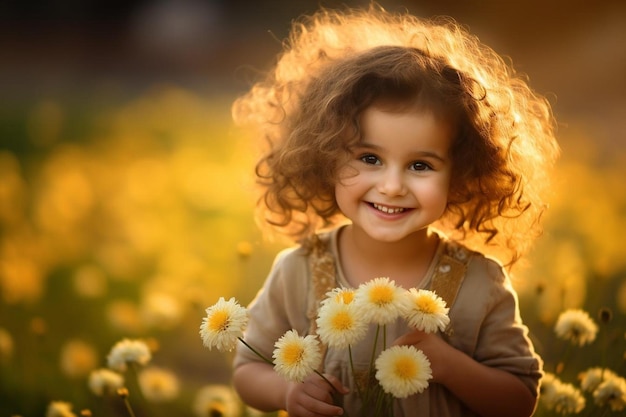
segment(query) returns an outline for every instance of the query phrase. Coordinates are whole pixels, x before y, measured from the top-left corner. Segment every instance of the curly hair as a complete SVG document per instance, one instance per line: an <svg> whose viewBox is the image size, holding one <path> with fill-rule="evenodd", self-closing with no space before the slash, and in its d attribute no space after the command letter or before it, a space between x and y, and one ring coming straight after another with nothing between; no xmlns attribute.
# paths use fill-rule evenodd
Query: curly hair
<svg viewBox="0 0 626 417"><path fill-rule="evenodd" d="M256 172L262 195L258 203L258 216L275 230L299 239L343 220L334 196L337 173L361 138L360 114L373 103L393 103L400 110L416 106L433 112L437 117L456 125L456 135L450 150L453 169L447 211L434 226L473 249L495 256L508 265L514 264L541 231L540 218L546 207L544 200L550 171L559 154L554 132L555 123L548 101L531 90L525 78L519 75L496 53L451 19L421 19L407 13L390 13L373 4L368 9L322 10L296 20L273 69L233 104L233 118L239 124L252 124L267 141L267 150L257 164Z"/></svg>

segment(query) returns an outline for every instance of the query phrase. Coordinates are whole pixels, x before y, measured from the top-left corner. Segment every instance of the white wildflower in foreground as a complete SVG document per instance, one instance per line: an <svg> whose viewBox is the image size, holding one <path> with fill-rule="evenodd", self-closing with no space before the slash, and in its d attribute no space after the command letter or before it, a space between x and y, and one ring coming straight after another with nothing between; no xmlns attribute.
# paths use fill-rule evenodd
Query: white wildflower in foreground
<svg viewBox="0 0 626 417"><path fill-rule="evenodd" d="M248 322L248 313L246 309L238 304L233 297L226 301L222 296L216 304L206 309L207 314L200 327L200 333L204 345L210 349L214 347L221 351L232 351L236 346L238 339L243 337L243 333Z"/></svg>
<svg viewBox="0 0 626 417"><path fill-rule="evenodd" d="M317 332L321 341L331 347L339 349L344 349L359 342L365 335L368 327L368 323L361 319L360 315L357 314L353 303L347 304L341 302L325 302L320 308L316 322L318 327Z"/></svg>
<svg viewBox="0 0 626 417"><path fill-rule="evenodd" d="M613 412L622 411L626 408L626 381L624 378L617 376L613 376L605 379L596 389L593 393L594 402L600 406L609 406Z"/></svg>
<svg viewBox="0 0 626 417"><path fill-rule="evenodd" d="M46 413L46 417L76 417L76 414L72 412L72 407L71 403L67 402L59 401L52 401L48 406Z"/></svg>
<svg viewBox="0 0 626 417"><path fill-rule="evenodd" d="M540 400L547 409L556 411L559 414L576 414L581 412L585 406L585 399L580 390L576 389L572 384L565 383L560 380L553 374L547 373L541 381L541 391Z"/></svg>
<svg viewBox="0 0 626 417"><path fill-rule="evenodd" d="M557 336L564 340L569 340L572 344L580 346L591 343L595 340L598 331L598 327L595 322L591 319L587 312L577 309L572 309L562 312L558 318L554 329Z"/></svg>
<svg viewBox="0 0 626 417"><path fill-rule="evenodd" d="M396 319L406 311L404 296L405 290L400 287L396 286L395 282L386 277L379 277L360 285L355 294L355 298L354 302L359 314L365 321L383 325L390 323Z"/></svg>
<svg viewBox="0 0 626 417"><path fill-rule="evenodd" d="M124 339L114 345L107 357L108 367L116 371L122 372L126 371L129 363L135 363L139 365L146 365L151 360L152 356L149 347L144 341L140 340Z"/></svg>
<svg viewBox="0 0 626 417"><path fill-rule="evenodd" d="M579 373L578 378L580 382L581 389L586 392L592 392L605 380L616 376L616 374L607 368L593 367L583 372Z"/></svg>
<svg viewBox="0 0 626 417"><path fill-rule="evenodd" d="M88 379L88 385L91 391L98 396L102 396L106 394L112 394L116 393L117 389L124 387L124 377L120 374L109 369L101 368L91 372Z"/></svg>
<svg viewBox="0 0 626 417"><path fill-rule="evenodd" d="M218 416L227 417L235 417L240 415L240 402L232 387L226 385L216 384L203 386L197 393L193 405L193 412L198 417Z"/></svg>
<svg viewBox="0 0 626 417"><path fill-rule="evenodd" d="M449 310L446 306L445 301L435 293L431 291L420 289L411 288L406 294L408 311L405 316L409 324L416 329L421 330L427 333L433 333L437 331L444 331L450 322L448 315Z"/></svg>
<svg viewBox="0 0 626 417"><path fill-rule="evenodd" d="M180 386L177 376L172 372L168 370L155 367L151 367L143 370L138 374L138 382L142 393L147 400L155 402L163 402L170 401L178 397Z"/></svg>
<svg viewBox="0 0 626 417"><path fill-rule="evenodd" d="M303 337L298 335L295 330L288 330L275 344L275 349L273 353L274 363L274 368L278 374L290 381L301 382L318 368L322 360L318 339L314 336L310 335Z"/></svg>
<svg viewBox="0 0 626 417"><path fill-rule="evenodd" d="M404 398L416 393L420 393L429 386L429 381L432 377L432 372L429 361L422 351L417 349L413 346L394 346L385 350L380 354L375 363L376 371L375 377L379 382L384 391L391 394L397 398Z"/></svg>
<svg viewBox="0 0 626 417"><path fill-rule="evenodd" d="M540 382L539 390L540 394L539 398L544 405L549 409L553 408L552 401L554 397L554 394L557 388L557 383L558 379L553 373L546 372Z"/></svg>

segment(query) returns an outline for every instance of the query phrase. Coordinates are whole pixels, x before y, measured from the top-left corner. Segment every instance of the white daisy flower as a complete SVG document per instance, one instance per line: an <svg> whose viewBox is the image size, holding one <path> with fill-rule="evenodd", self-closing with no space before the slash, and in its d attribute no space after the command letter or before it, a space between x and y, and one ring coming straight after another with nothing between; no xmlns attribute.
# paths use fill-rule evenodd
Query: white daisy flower
<svg viewBox="0 0 626 417"><path fill-rule="evenodd" d="M435 293L431 291L421 289L419 290L413 288L406 292L407 303L409 309L405 316L409 324L416 329L421 330L427 333L433 333L437 331L444 331L450 322L448 315L449 310L446 306L445 301Z"/></svg>
<svg viewBox="0 0 626 417"><path fill-rule="evenodd" d="M246 309L238 304L233 297L226 301L222 296L216 304L206 309L206 314L200 327L200 334L203 340L203 344L211 350L214 346L220 351L232 351L236 346L238 340L243 337L243 333L248 323L248 313Z"/></svg>
<svg viewBox="0 0 626 417"><path fill-rule="evenodd" d="M122 341L115 343L107 357L108 367L116 371L122 372L126 371L129 363L136 363L140 365L146 365L151 360L152 356L148 345L143 341L139 340L123 339Z"/></svg>
<svg viewBox="0 0 626 417"><path fill-rule="evenodd" d="M397 398L405 398L416 393L420 393L428 387L429 381L432 377L432 373L429 360L422 351L417 349L413 346L392 346L381 353L375 362L376 373L375 376L378 381L385 392L391 394Z"/></svg>
<svg viewBox="0 0 626 417"><path fill-rule="evenodd" d="M572 384L562 382L561 380L555 378L551 383L548 391L546 391L545 398L542 399L547 408L555 411L559 414L576 414L581 412L584 408L586 404L585 399L580 390L576 389Z"/></svg>
<svg viewBox="0 0 626 417"><path fill-rule="evenodd" d="M355 293L355 289L349 288L341 288L337 287L326 293L326 298L322 300L322 306L330 303L350 304L354 301Z"/></svg>
<svg viewBox="0 0 626 417"><path fill-rule="evenodd" d="M593 392L604 380L618 376L616 374L607 368L594 367L590 368L584 372L581 372L578 376L582 390L586 392Z"/></svg>
<svg viewBox="0 0 626 417"><path fill-rule="evenodd" d="M117 389L124 387L124 377L120 374L109 369L101 368L91 372L88 379L88 385L91 391L98 396L102 396L106 394L112 394L116 393Z"/></svg>
<svg viewBox="0 0 626 417"><path fill-rule="evenodd" d="M549 409L553 409L554 403L555 394L558 388L558 384L562 382L552 373L546 372L540 382L540 394L539 398L542 403Z"/></svg>
<svg viewBox="0 0 626 417"><path fill-rule="evenodd" d="M404 297L405 290L400 287L396 286L395 282L386 277L379 277L363 284L356 290L354 302L359 314L365 321L383 325L390 323L406 312L406 307Z"/></svg>
<svg viewBox="0 0 626 417"><path fill-rule="evenodd" d="M342 302L328 302L321 305L316 322L318 327L317 332L321 341L331 347L339 349L344 349L359 342L366 334L368 327L368 323L363 320L356 312L353 303L345 304Z"/></svg>
<svg viewBox="0 0 626 417"><path fill-rule="evenodd" d="M588 344L594 341L598 331L598 327L595 322L591 319L587 312L577 309L570 309L561 313L558 318L554 329L557 336L564 340L568 340L573 344L581 346Z"/></svg>
<svg viewBox="0 0 626 417"><path fill-rule="evenodd" d="M613 412L618 411L623 411L626 407L626 379L618 376L614 376L606 379L601 383L593 393L594 402L600 406L609 406Z"/></svg>
<svg viewBox="0 0 626 417"><path fill-rule="evenodd" d="M303 337L298 335L297 331L293 330L288 330L275 344L275 349L273 353L274 363L274 368L278 374L290 381L302 382L306 377L315 372L321 363L322 359L318 339L314 336L310 335Z"/></svg>

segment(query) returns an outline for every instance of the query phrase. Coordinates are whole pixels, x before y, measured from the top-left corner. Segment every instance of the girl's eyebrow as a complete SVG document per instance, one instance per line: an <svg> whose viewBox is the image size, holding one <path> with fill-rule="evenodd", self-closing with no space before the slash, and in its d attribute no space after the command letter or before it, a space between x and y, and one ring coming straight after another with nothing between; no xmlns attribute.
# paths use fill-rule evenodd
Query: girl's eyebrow
<svg viewBox="0 0 626 417"><path fill-rule="evenodd" d="M413 158L432 158L437 160L441 162L446 162L447 159L436 152L426 150L422 151L418 151L412 152L410 156ZM356 149L365 149L375 151L379 151L383 148L381 146L365 142L362 142L357 145Z"/></svg>

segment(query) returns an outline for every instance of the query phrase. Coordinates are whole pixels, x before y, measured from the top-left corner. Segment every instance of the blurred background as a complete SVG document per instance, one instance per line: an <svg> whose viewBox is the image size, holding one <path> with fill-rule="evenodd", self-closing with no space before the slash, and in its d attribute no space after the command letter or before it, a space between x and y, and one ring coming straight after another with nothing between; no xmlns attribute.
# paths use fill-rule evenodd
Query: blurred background
<svg viewBox="0 0 626 417"><path fill-rule="evenodd" d="M260 1L228 0L95 1L54 0L48 1L5 1L0 4L0 415L42 416L51 401L68 401L76 414L87 408L95 415L126 415L117 398L96 397L86 385L89 371L106 365L106 355L116 342L126 337L146 340L154 351L151 364L175 376L178 390L157 406L137 400L136 415L199 415L192 407L200 389L208 384L229 384L229 356L203 348L197 332L206 308L222 296L247 304L260 286L276 253L284 244L267 242L260 236L252 217L254 201L250 194L253 178L254 144L230 124L230 105L273 60L294 18L324 7L367 6L368 1ZM452 16L529 77L532 87L549 98L560 126L558 134L563 151L558 170L552 208L546 218L546 232L529 258L529 265L515 276L524 316L548 370L555 371L568 344L555 338L552 328L559 313L568 308L584 308L596 321L601 308L611 311L611 320L601 323L598 341L569 354L560 372L564 380L575 382L577 373L590 366L607 366L624 376L626 313L626 252L623 238L626 234L626 5L625 1L545 0L508 1L451 0L379 1L389 11L407 10L421 17Z"/></svg>

